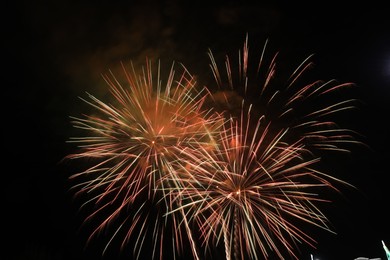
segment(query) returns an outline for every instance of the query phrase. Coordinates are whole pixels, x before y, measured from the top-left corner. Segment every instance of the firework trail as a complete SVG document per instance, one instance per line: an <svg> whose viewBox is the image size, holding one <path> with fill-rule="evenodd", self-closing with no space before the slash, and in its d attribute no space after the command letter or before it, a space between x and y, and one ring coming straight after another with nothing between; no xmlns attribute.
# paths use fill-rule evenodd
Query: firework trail
<svg viewBox="0 0 390 260"><path fill-rule="evenodd" d="M173 63L165 87L160 77L160 63L156 72L152 70L151 62L147 61L145 69L139 75L131 64L132 74L122 64L125 80L121 81L112 73L103 76L112 93L114 104L108 104L89 94L90 101L84 100L96 110L97 115L86 115L82 118L72 117L74 126L87 132L84 137L71 138L70 142L78 144L80 150L68 156L69 159L85 159L86 164L92 164L86 169L70 177L78 182L72 189L77 189L77 194L88 195L88 201L84 204L93 205L93 212L87 219L97 219L100 223L89 238L112 226L116 220L118 224L108 244L117 236L124 232L122 247L135 235L134 253L138 258L148 233L153 237L153 257L163 257L164 239L167 222L171 221L174 244L173 251L179 250L184 240L183 234L188 234L188 240L193 244L190 231L186 225L182 233L177 223L183 223L183 218L175 215L169 220L161 218L167 208L173 207L168 195L164 195L165 188L177 185L174 181L166 184L164 175L172 175L176 174L170 162L177 160L185 146L187 151L198 146L212 146L214 142L213 135L221 123L220 117L216 114L202 109L202 105L208 93L206 89L198 90L192 75L182 65L183 73L176 77ZM196 248L192 246L193 253L196 258ZM127 231L123 231L128 222ZM178 180L174 176L171 180Z"/></svg>
<svg viewBox="0 0 390 260"><path fill-rule="evenodd" d="M385 244L383 240L382 241L381 240L382 244L384 250L386 254L387 259L389 260L390 258L390 251Z"/></svg>
<svg viewBox="0 0 390 260"><path fill-rule="evenodd" d="M295 70L285 88L276 89L271 86L276 66L276 54L272 60L264 76L259 75L264 61L264 49L257 67L255 79L248 77L248 61L249 53L246 39L243 50L239 55L238 77L234 78L231 62L227 56L225 63L227 82L223 82L217 63L210 50L211 67L219 89L213 96L216 102L222 96L228 107L235 107L228 104L238 92L242 94L239 112L226 110L225 115L229 122L221 130L218 145L213 149L200 149L181 160L176 162L175 168L182 171L180 183L184 183L180 190L171 189L170 195L180 202L181 207L172 210L168 215L184 209L189 220L198 224L205 251L223 245L226 259L249 259L269 258L271 252L282 260L287 253L291 258L300 259L295 251L303 242L315 248L316 240L303 230L305 224L313 225L331 232L326 217L317 206L317 203L328 201L320 197L317 190L326 188L337 191L335 184L350 185L342 180L322 172L315 168L321 159L315 152L327 150L346 152L350 151L342 144L360 143L353 138L354 131L341 128L328 117L338 112L354 108L353 104L356 100L343 100L334 102L333 92L338 92L353 85L352 83L340 84L333 80L327 82L317 81L299 88L294 85L311 64L308 59Z"/></svg>

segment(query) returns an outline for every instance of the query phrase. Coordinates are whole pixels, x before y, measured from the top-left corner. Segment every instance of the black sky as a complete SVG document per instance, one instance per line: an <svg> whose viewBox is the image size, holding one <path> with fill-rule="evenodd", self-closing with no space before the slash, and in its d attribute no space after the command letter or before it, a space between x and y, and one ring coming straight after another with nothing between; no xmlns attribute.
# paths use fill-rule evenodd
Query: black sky
<svg viewBox="0 0 390 260"><path fill-rule="evenodd" d="M145 57L158 58L170 64L173 60L181 62L195 74L200 76L209 73L207 51L209 47L217 54L229 53L236 55L248 32L250 50L260 49L268 38L270 51L280 51L282 61L295 66L310 54L315 53L315 76L357 83L356 96L362 104L346 124L357 130L368 147L356 147L349 156L334 159L335 173L358 188L346 189L342 197L324 208L338 235L316 230L314 234L318 241L318 249L303 248L302 259L309 259L311 253L320 260L354 259L360 256L385 259L381 239L390 247L389 206L389 187L390 137L389 117L390 107L390 9L382 7L341 7L318 5L301 7L264 3L224 1L219 4L183 3L177 0L110 2L48 1L28 1L17 4L6 3L4 12L10 14L3 22L3 51L5 59L3 65L3 150L6 155L3 164L3 224L5 244L1 259L99 259L99 243L84 250L85 235L79 231L81 220L77 212L77 203L72 200L67 179L72 169L59 161L74 148L65 143L73 132L68 116L80 113L80 108L85 108L77 97L89 92L99 95L105 95L106 87L100 75L110 69L116 69L120 61L133 60L136 64L144 62Z"/></svg>

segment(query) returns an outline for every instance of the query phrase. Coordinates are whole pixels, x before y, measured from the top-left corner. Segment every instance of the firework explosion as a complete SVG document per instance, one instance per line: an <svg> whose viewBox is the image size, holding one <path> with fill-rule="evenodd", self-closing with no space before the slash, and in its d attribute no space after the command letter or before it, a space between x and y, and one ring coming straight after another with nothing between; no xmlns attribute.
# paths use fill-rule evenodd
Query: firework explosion
<svg viewBox="0 0 390 260"><path fill-rule="evenodd" d="M165 188L175 184L175 182L166 183L164 175L175 175L170 162L179 159L184 147L194 149L200 145L204 146L213 145L215 133L222 121L218 115L209 111L201 111L203 103L208 94L204 90L197 90L194 79L184 67L181 75L176 77L173 65L165 86L160 78L160 67L154 72L149 61L146 68L142 74L138 74L132 65L132 74L123 66L126 83L125 87L112 73L104 76L116 103L111 106L89 94L91 101L83 100L97 110L98 115L87 115L83 118L73 118L74 127L87 131L88 135L77 138L72 138L70 142L79 143L80 152L67 156L71 159L82 158L88 159L87 163L92 162L92 166L81 172L73 175L71 179L84 180L73 187L80 194L91 194L91 199L86 203L95 204L96 208L89 218L95 218L103 212L111 211L108 216L103 218L91 237L105 228L116 219L132 210L137 212L132 216L131 225L125 235L124 245L133 234L140 234L136 240L136 254L139 255L149 226L151 221L155 222L152 233L155 240L153 253L162 256L165 223L156 216L156 221L150 216L151 207L155 209L157 204L163 208L172 206L168 196L164 194ZM174 224L173 229L178 245L182 239L180 229ZM114 233L112 240L130 217L125 217L125 220ZM176 222L174 215L172 222ZM152 78L157 74L157 79Z"/></svg>
<svg viewBox="0 0 390 260"><path fill-rule="evenodd" d="M329 118L335 113L353 108L355 100L342 100L334 102L334 94L354 85L350 83L339 84L335 81L316 81L299 87L300 76L311 66L310 57L297 67L285 85L272 84L275 77L277 55L265 66L265 44L258 63L252 68L249 62L248 38L239 54L237 76L228 55L225 62L224 78L210 50L211 68L218 88L215 92L205 88L198 89L193 76L182 65L183 73L177 77L173 65L164 86L160 74L160 66L154 73L150 61L146 65L146 69L137 74L135 68L131 67L132 74L123 66L125 84L111 73L104 77L116 102L111 105L89 95L91 101L83 100L96 109L97 114L73 119L74 126L86 131L87 135L69 140L79 144L79 152L69 155L70 159L85 159L91 166L70 177L78 183L73 188L80 194L89 196L85 205L94 205L88 219L97 218L100 222L91 237L104 230L108 230L117 223L107 245L116 237L123 236L122 246L133 241L133 253L138 259L145 242L151 236L153 248L151 258L163 258L163 250L170 241L173 254L181 254L188 243L195 259L200 259L200 248L204 248L204 255L213 257L213 249L222 247L226 259L251 259L268 258L271 252L282 260L286 254L298 260L295 250L302 242L315 247L315 239L301 228L302 224L313 225L332 232L327 223L327 218L315 204L326 201L317 194L316 189L329 188L337 191L335 183L348 184L315 168L321 158L315 152L324 150L349 151L342 144L357 143L351 130L341 128Z"/></svg>
<svg viewBox="0 0 390 260"><path fill-rule="evenodd" d="M265 259L269 258L268 251L273 251L283 260L282 247L294 258L299 259L294 253L294 242L304 242L314 247L315 240L298 227L299 222L304 222L331 231L326 223L326 218L315 205L316 202L325 201L312 191L324 187L334 188L331 183L339 180L312 168L321 158L314 158L304 145L302 139L292 144L283 141L289 133L287 129L283 129L276 133L271 133L269 124L262 128L262 119L252 123L249 110L246 118L231 119L229 126L221 132L222 137L220 145L214 150L198 150L196 154L187 159L179 161L177 167L184 171L182 182L186 184L179 190L171 189L183 207L172 209L172 213L184 209L198 225L206 250L221 243L225 246L226 259L244 259L248 256L252 259L259 259L261 254Z"/></svg>

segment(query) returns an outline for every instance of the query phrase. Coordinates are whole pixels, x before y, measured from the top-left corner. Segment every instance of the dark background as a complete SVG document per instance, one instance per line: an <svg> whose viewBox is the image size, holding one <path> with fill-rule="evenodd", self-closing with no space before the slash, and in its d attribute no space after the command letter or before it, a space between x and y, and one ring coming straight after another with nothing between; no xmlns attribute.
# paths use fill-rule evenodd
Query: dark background
<svg viewBox="0 0 390 260"><path fill-rule="evenodd" d="M389 153L390 53L390 9L378 6L337 6L330 3L300 6L264 3L252 3L228 1L210 3L167 1L141 1L115 2L43 1L7 2L3 3L3 64L2 68L3 144L2 197L3 237L1 259L98 259L104 242L97 241L84 249L86 236L80 229L81 219L78 209L79 203L72 199L67 178L74 170L60 160L75 148L66 142L73 132L68 115L79 115L85 107L77 96L85 96L85 91L101 96L106 94L107 89L100 75L108 70L117 68L119 61L133 60L135 64L143 63L146 56L168 62L179 61L200 77L209 73L207 51L209 47L217 54L229 53L236 55L248 32L250 50L260 50L268 37L271 52L280 51L284 62L297 65L310 54L315 53L315 75L324 78L357 83L356 96L362 104L346 124L361 133L361 138L367 146L354 148L349 156L333 158L328 166L336 176L354 185L357 189L346 188L335 202L322 208L338 234L313 229L313 235L318 241L317 250L302 246L301 259L310 259L310 254L320 260L353 259L361 257L386 259L381 240L390 246L389 209Z"/></svg>

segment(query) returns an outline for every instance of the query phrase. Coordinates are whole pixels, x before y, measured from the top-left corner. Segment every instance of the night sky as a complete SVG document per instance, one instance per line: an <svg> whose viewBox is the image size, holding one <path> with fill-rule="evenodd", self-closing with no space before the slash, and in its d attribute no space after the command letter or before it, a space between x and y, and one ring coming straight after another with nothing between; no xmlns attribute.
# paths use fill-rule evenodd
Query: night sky
<svg viewBox="0 0 390 260"><path fill-rule="evenodd" d="M103 97L108 93L100 74L117 69L120 61L143 64L146 58L159 59L169 65L174 61L180 62L206 83L210 73L207 52L209 48L217 55L231 54L235 58L248 33L250 50L260 51L267 38L270 52L280 51L281 65L296 66L308 56L314 54L313 76L326 79L334 78L342 82L354 82L356 86L354 96L360 100L359 106L343 124L357 131L365 145L353 147L347 156L325 158L327 168L336 176L354 185L356 189L348 187L342 189L343 195L335 197L335 202L322 208L337 234L333 234L313 228L313 236L319 241L315 250L302 245L301 259L310 259L310 254L320 260L354 259L360 257L386 259L381 240L390 246L389 201L390 123L390 9L382 7L343 7L318 4L300 7L261 3L246 4L233 1L223 1L219 4L202 4L194 1L190 4L182 4L177 0L166 1L118 1L89 1L27 1L18 5L7 3L3 12L9 15L3 22L3 94L3 151L2 192L5 202L2 206L3 240L0 259L106 259L100 256L105 239L101 236L90 246L85 247L86 234L81 228L82 214L77 210L81 203L73 199L68 178L75 170L61 160L76 147L66 142L74 132L69 116L83 113L87 107L77 98L88 92ZM128 255L111 252L111 259Z"/></svg>

